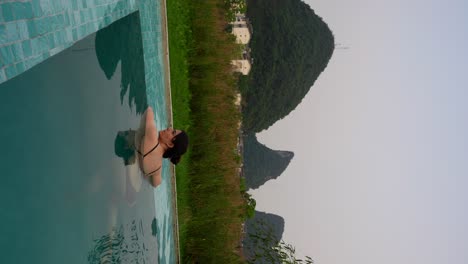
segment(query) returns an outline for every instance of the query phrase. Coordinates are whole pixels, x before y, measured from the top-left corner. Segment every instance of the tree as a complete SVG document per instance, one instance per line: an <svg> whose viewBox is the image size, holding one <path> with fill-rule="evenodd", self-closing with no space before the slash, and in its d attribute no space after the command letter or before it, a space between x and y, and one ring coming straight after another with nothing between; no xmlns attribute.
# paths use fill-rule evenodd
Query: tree
<svg viewBox="0 0 468 264"><path fill-rule="evenodd" d="M256 200L252 198L250 194L246 193L244 193L244 196L247 202L246 207L246 215L248 219L249 219L253 218L255 214Z"/></svg>
<svg viewBox="0 0 468 264"><path fill-rule="evenodd" d="M255 225L254 229L247 232L250 239L248 244L244 246L247 252L249 252L246 257L249 264L271 263L274 264L312 264L313 262L312 258L308 256L303 259L296 257L295 247L281 239L277 238L274 234L272 226L263 221L258 221Z"/></svg>

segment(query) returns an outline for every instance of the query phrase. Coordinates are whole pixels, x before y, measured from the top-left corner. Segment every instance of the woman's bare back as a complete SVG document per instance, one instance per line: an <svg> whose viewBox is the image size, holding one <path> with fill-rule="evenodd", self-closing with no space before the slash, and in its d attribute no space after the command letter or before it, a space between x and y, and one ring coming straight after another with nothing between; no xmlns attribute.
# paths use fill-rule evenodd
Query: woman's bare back
<svg viewBox="0 0 468 264"><path fill-rule="evenodd" d="M140 126L136 133L135 138L135 145L141 154L138 155L138 159L140 167L145 177L149 176L150 183L155 187L161 183L161 174L162 158L164 151L163 146L158 146L157 148L153 149L158 143L159 138L158 133L154 119L154 113L151 107L148 108L143 115L140 124ZM155 172L150 175L146 175L151 172Z"/></svg>

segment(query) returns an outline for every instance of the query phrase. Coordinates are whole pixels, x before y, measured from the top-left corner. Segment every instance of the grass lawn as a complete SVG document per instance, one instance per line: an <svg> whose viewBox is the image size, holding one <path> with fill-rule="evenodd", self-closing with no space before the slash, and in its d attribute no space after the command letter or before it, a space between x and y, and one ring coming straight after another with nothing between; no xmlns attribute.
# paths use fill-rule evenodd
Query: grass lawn
<svg viewBox="0 0 468 264"><path fill-rule="evenodd" d="M241 226L246 217L246 202L241 191L238 171L240 159L236 151L239 130L238 125L241 118L239 110L234 103L238 91L236 79L233 74L230 62L238 53L239 48L231 34L226 32L226 2L222 0L172 0L167 2L172 99L174 127L186 130L190 138L190 152L182 158L182 163L176 166L180 253L182 263L244 263L240 243L242 237Z"/></svg>
<svg viewBox="0 0 468 264"><path fill-rule="evenodd" d="M173 116L174 128L186 130L190 137L190 104L191 94L189 88L189 67L188 60L189 46L191 42L189 8L189 0L166 1L167 8L170 58L171 85ZM177 187L177 197L179 220L179 239L181 254L183 258L184 253L187 224L190 218L190 209L188 201L188 190L189 184L188 169L190 157L190 150L184 156L176 167Z"/></svg>

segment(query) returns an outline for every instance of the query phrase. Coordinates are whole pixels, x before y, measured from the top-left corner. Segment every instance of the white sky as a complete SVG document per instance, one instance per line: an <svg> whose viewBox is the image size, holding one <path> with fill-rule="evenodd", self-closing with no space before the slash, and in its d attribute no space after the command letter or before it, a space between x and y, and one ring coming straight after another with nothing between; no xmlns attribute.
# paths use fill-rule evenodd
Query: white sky
<svg viewBox="0 0 468 264"><path fill-rule="evenodd" d="M286 223L283 239L293 244L301 255L310 255L318 264L413 264L468 263L468 51L468 1L401 0L305 0L334 32L336 42L351 47L347 50L336 50L328 66L299 106L290 115L258 135L259 141L274 149L295 151L295 155L288 168L277 180L271 181L252 193L257 201L257 209L284 216Z"/></svg>

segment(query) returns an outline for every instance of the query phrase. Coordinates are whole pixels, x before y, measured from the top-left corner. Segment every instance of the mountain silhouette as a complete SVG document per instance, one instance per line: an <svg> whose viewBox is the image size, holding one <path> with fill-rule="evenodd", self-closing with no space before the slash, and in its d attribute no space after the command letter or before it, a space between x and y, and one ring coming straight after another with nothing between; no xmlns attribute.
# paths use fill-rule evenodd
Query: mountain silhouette
<svg viewBox="0 0 468 264"><path fill-rule="evenodd" d="M287 167L294 156L294 153L290 151L273 150L258 142L255 135L248 135L244 137L243 161L244 159L244 176L246 180L246 186L250 189L257 189L269 180L278 178Z"/></svg>

